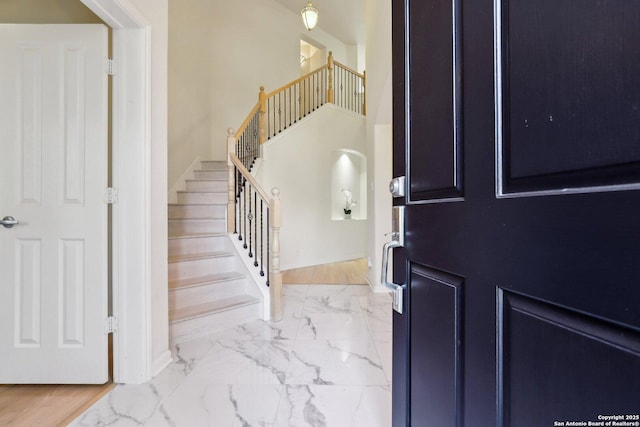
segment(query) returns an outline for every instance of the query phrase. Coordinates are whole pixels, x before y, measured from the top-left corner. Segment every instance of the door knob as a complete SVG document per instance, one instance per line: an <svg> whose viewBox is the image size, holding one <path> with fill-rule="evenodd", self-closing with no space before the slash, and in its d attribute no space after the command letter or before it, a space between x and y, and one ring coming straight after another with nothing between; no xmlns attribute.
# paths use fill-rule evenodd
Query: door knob
<svg viewBox="0 0 640 427"><path fill-rule="evenodd" d="M389 184L389 190L394 198L399 197L404 197L405 193L405 182L406 180L404 176L393 178Z"/></svg>
<svg viewBox="0 0 640 427"><path fill-rule="evenodd" d="M2 225L6 228L11 228L15 225L19 224L19 221L15 220L16 219L11 216L7 216L0 220L0 225Z"/></svg>

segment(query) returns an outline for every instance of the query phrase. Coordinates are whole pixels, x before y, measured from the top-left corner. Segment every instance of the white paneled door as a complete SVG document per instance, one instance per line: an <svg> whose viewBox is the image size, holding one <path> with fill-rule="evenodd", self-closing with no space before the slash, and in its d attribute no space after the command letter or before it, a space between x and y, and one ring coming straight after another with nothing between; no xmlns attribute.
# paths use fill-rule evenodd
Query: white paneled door
<svg viewBox="0 0 640 427"><path fill-rule="evenodd" d="M105 383L108 378L108 353L105 326L108 310L107 259L107 206L104 201L107 182L107 76L105 69L108 38L107 28L102 25L15 25L1 24L0 29L0 213L0 218L13 217L19 223L12 226L8 218L0 230L0 383Z"/></svg>

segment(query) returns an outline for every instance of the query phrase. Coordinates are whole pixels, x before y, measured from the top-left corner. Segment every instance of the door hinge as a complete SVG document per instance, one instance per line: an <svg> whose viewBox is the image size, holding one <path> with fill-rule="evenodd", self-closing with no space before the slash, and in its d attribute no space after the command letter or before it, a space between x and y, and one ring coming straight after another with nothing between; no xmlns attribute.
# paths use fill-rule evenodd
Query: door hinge
<svg viewBox="0 0 640 427"><path fill-rule="evenodd" d="M111 334L117 332L118 332L118 323L117 318L113 317L114 316L110 316L106 319L105 324L105 334Z"/></svg>
<svg viewBox="0 0 640 427"><path fill-rule="evenodd" d="M107 58L106 63L106 73L111 76L115 75L115 63L113 58Z"/></svg>
<svg viewBox="0 0 640 427"><path fill-rule="evenodd" d="M108 187L105 192L105 203L110 204L112 204L117 203L118 199L118 194L116 189L111 187Z"/></svg>

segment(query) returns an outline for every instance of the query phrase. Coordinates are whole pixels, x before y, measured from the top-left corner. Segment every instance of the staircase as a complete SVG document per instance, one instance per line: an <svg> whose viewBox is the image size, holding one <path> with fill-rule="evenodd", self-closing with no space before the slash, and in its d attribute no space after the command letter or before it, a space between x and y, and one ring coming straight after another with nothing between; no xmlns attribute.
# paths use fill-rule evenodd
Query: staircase
<svg viewBox="0 0 640 427"><path fill-rule="evenodd" d="M257 319L262 318L263 309L260 292L255 287L227 232L226 216L227 206L227 182L228 172L226 162L202 161L200 170L194 171L194 179L186 181L186 191L178 191L176 204L170 204L168 209L169 291L169 305L170 339L172 343L184 341Z"/></svg>

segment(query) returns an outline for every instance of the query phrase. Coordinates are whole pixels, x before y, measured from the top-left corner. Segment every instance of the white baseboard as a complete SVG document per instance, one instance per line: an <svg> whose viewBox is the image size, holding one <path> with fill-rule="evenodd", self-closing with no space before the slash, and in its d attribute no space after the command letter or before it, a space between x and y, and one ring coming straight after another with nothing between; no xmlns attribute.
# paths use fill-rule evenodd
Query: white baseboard
<svg viewBox="0 0 640 427"><path fill-rule="evenodd" d="M177 192L185 190L186 186L185 182L189 179L193 179L194 175L193 174L194 170L198 170L200 167L201 158L202 157L198 156L171 187L168 192L168 203L173 204L177 203Z"/></svg>
<svg viewBox="0 0 640 427"><path fill-rule="evenodd" d="M152 364L152 377L155 377L170 364L173 362L171 352L168 350L159 357L154 360Z"/></svg>

